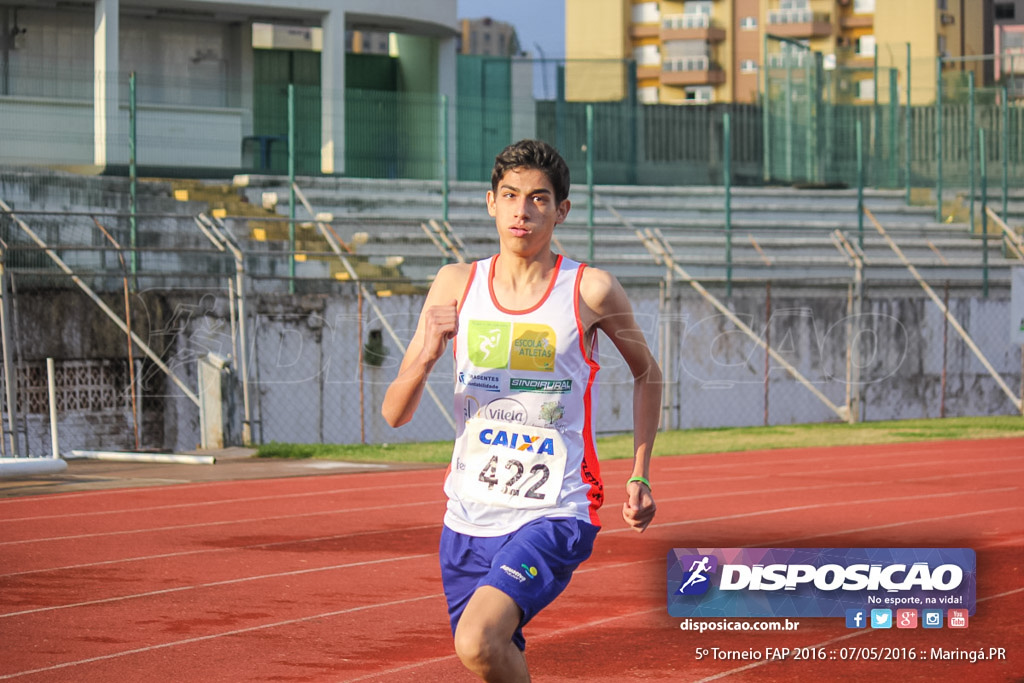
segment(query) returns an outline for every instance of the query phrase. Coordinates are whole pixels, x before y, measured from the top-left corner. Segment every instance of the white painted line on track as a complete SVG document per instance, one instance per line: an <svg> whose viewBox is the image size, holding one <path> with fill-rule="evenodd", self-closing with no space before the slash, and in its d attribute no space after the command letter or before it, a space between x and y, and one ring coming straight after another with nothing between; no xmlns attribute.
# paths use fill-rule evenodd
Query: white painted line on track
<svg viewBox="0 0 1024 683"><path fill-rule="evenodd" d="M799 463L832 462L845 454L856 457L858 461L875 458L884 458L903 457L936 453L934 448L916 448L900 449L897 444L884 444L894 446L894 450L873 452L855 452L856 448L871 448L872 443L855 446L814 446L795 449L780 449L768 451L755 451L747 450L695 455L684 455L656 456L653 461L657 463L659 457L678 458L684 459L693 458L713 458L714 462L705 464L699 463L689 463L683 466L666 467L661 471L673 471L677 470L688 471L695 469L722 469L747 465L750 462L720 462L721 460L739 457L746 458L762 467ZM833 451L824 455L792 457L792 450L816 451ZM962 453L950 452L945 462L962 463ZM767 460L773 455L785 456L785 459ZM912 442L914 446L921 446L921 442ZM836 453L841 448L845 453Z"/></svg>
<svg viewBox="0 0 1024 683"><path fill-rule="evenodd" d="M919 483L937 480L947 481L980 476L977 472L952 474L917 478L877 481L852 482L848 481L840 483L832 482L804 486L784 487L773 487L758 489L708 493L678 497L658 499L662 502L678 501L683 500L689 501L727 496L744 496L757 495L826 489L833 491L849 487L876 487L880 485L908 484ZM992 471L985 474L996 474L1024 472L1024 468L1011 470ZM659 490L662 484L672 484L677 482L659 482ZM958 493L967 493L970 491L961 491Z"/></svg>
<svg viewBox="0 0 1024 683"><path fill-rule="evenodd" d="M601 626L607 623L639 616L659 611L665 608L660 607L647 609L611 617L607 617L593 621L544 633L539 635L531 636L530 642L549 639L577 631ZM458 655L453 654L422 661L383 671L365 675L355 678L342 679L339 683L356 683L360 681L370 680L392 674L408 671L432 664L456 659Z"/></svg>
<svg viewBox="0 0 1024 683"><path fill-rule="evenodd" d="M110 660L136 654L141 654L173 647L214 640L220 638L313 621L367 610L380 607L389 607L409 604L425 600L443 598L443 592L368 606L361 606L266 624L213 634L153 645L105 655L4 675L0 675L0 681L28 675L63 669L101 661Z"/></svg>
<svg viewBox="0 0 1024 683"><path fill-rule="evenodd" d="M769 515L849 505L851 501L836 501L834 502L813 504L770 509L737 514L673 522L666 522L656 525L659 529L671 526L678 526ZM870 499L860 499L856 501L859 505L910 500L921 500L1018 491L1019 487L1012 486L1003 488L987 489L964 492L954 492L938 493ZM633 531L630 527L601 532L605 534L613 534ZM687 500L688 498L682 497L668 500Z"/></svg>
<svg viewBox="0 0 1024 683"><path fill-rule="evenodd" d="M279 578L383 564L437 556L434 552L421 554L335 565L244 577L146 592L53 606L0 614L0 619L85 606L92 606L142 598L243 583L255 581Z"/></svg>
<svg viewBox="0 0 1024 683"><path fill-rule="evenodd" d="M155 506L95 511L89 511L61 514L43 515L28 517L0 519L0 523L36 521L54 519L59 519L118 514L137 514L141 512L160 511L176 509L194 509L200 507L229 504L311 497L325 495L333 496L363 491L377 493L386 490L402 488L423 488L423 483L414 483L380 487L381 486L333 489L318 491L259 496L240 498L231 498L218 500L171 504ZM137 493L139 489L120 489Z"/></svg>
<svg viewBox="0 0 1024 683"><path fill-rule="evenodd" d="M893 528L914 523L924 523L936 521L943 521L985 515L1016 511L1024 511L1022 507L1008 507L1004 508L947 515L939 517L930 517L919 520L906 520L901 522L830 532L791 538L774 540L766 542L764 547L779 547L780 545L817 538L834 536Z"/></svg>
<svg viewBox="0 0 1024 683"><path fill-rule="evenodd" d="M358 513L381 510L387 510L425 505L443 505L443 501L433 499L428 501L357 508L346 508L331 510L256 518L249 518L160 527L94 533L42 538L7 541L0 541L0 546L84 539L111 536L116 536L212 527L236 524L241 524L283 520L335 514Z"/></svg>
<svg viewBox="0 0 1024 683"><path fill-rule="evenodd" d="M994 474L1013 473L1024 471L1019 469L1010 470L974 471L949 475L937 475L910 479L860 482L829 483L799 487L781 488L775 487L755 490L718 492L687 496L683 498L669 498L662 501L691 500L737 495L764 494L768 493L819 489L823 488L836 489L841 487L872 486L880 484L924 482L939 479L945 480L983 476ZM326 494L334 495L362 489L335 489L335 490L278 496L268 496L190 504L179 504L147 508L129 509L91 513L77 513L69 516L73 518L90 514L104 514L123 513L132 514L143 511L179 508L192 508L207 504L218 504L234 502L249 502ZM17 541L0 541L0 545L95 537L108 533L114 535L155 531L166 531L181 528L193 528L197 525L184 525L111 532L97 532L96 534L54 537L39 539L28 539ZM691 486L700 480L686 480L658 482L662 485L686 484ZM859 468L855 471L864 472L876 469L887 472L892 469L886 464L871 468ZM22 521L60 518L67 517L61 514L46 517L24 518L9 521ZM810 472L790 473L786 476L796 476L820 474L818 469ZM763 479L763 475L749 475L734 479ZM237 520L233 522L211 522L207 524L244 523L249 520ZM283 519L288 517L270 517L251 520L258 521ZM996 461L1009 460L1018 461L1018 457L987 459ZM718 483L734 478L719 478L711 481ZM345 513L346 509L337 509L331 513ZM972 461L973 466L986 459ZM360 510L372 510L381 508L360 508ZM311 514L327 514L325 513L307 513ZM411 503L415 505L424 503Z"/></svg>
<svg viewBox="0 0 1024 683"><path fill-rule="evenodd" d="M36 569L0 574L0 578L10 577L59 571L66 571L92 567L113 565L118 564L216 553L279 547L317 542L330 541L363 536L435 529L439 530L440 525L433 523L432 524L398 528L370 530L351 533L299 539L291 539L284 541L218 548L207 548L195 550L125 558Z"/></svg>

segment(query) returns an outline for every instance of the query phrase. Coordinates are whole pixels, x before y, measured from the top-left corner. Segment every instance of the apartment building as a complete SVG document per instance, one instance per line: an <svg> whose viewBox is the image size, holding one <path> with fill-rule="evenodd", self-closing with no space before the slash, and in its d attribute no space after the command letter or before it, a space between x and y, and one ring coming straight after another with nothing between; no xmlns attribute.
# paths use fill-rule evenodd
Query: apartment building
<svg viewBox="0 0 1024 683"><path fill-rule="evenodd" d="M905 78L908 44L914 69L914 102L934 97L936 58L984 54L991 51L995 10L991 0L566 0L566 92L569 99L609 99L633 86L639 102L681 104L722 102L755 103L763 83L763 69L802 68L812 51L822 54L822 69L834 72L842 99L872 101L876 98L875 72L876 58L888 83L891 68L897 69L897 78ZM635 80L630 74L631 66L587 65L574 60L602 60L635 63ZM976 69L979 84L985 76L983 66L951 61L944 69ZM1002 14L1008 14L1021 3L995 0ZM888 98L888 86L878 96Z"/></svg>
<svg viewBox="0 0 1024 683"><path fill-rule="evenodd" d="M460 19L460 35L457 50L459 54L468 54L489 56L510 57L521 56L522 50L515 28L512 24L487 17L475 19Z"/></svg>

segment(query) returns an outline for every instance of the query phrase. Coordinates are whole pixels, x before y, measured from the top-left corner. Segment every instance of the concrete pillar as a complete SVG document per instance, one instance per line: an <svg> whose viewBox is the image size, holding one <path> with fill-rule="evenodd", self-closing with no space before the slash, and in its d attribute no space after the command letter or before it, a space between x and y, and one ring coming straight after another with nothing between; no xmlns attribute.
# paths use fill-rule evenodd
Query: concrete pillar
<svg viewBox="0 0 1024 683"><path fill-rule="evenodd" d="M345 170L345 113L344 109L345 93L345 13L338 9L325 14L322 22L323 36L323 43L321 55L321 171L328 174L333 173L342 174Z"/></svg>
<svg viewBox="0 0 1024 683"><path fill-rule="evenodd" d="M119 63L119 0L97 0L95 6L94 33L94 163L102 167L115 163L127 164L127 140L119 110L118 99Z"/></svg>
<svg viewBox="0 0 1024 683"><path fill-rule="evenodd" d="M449 143L447 164L449 179L455 179L457 175L457 119L454 109L457 98L457 88L456 75L457 69L456 58L456 39L453 37L439 40L437 65L438 73L437 79L439 95L446 95L449 109L448 120L448 139Z"/></svg>

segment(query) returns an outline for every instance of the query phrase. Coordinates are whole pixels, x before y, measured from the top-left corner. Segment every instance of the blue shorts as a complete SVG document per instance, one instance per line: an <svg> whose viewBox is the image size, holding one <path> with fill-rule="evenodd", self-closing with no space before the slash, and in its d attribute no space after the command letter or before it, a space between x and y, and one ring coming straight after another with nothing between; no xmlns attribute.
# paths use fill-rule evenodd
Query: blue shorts
<svg viewBox="0 0 1024 683"><path fill-rule="evenodd" d="M469 600L478 587L488 585L500 590L511 597L524 614L512 640L520 650L526 649L522 627L551 602L566 588L575 569L590 556L599 527L571 518L544 518L528 523L511 534L495 537L476 537L458 533L445 526L442 531L439 554L442 577L453 633Z"/></svg>

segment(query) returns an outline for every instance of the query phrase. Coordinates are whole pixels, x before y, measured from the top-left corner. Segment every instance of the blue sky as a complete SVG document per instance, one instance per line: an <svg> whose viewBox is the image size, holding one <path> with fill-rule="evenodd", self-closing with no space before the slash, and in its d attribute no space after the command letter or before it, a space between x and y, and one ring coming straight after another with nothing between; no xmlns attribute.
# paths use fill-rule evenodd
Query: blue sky
<svg viewBox="0 0 1024 683"><path fill-rule="evenodd" d="M520 42L524 49L536 57L542 56L535 45L539 44L545 58L564 58L565 13L564 0L457 0L457 15L459 19L489 17L511 23L515 26Z"/></svg>

